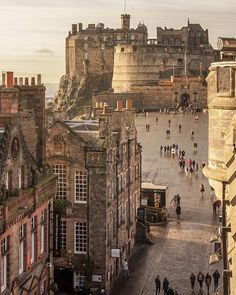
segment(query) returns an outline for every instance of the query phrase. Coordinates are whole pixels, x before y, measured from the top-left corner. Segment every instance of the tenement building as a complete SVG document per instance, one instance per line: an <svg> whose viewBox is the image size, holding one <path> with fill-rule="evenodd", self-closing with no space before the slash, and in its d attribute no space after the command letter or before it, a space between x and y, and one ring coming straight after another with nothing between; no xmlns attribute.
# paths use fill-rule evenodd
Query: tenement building
<svg viewBox="0 0 236 295"><path fill-rule="evenodd" d="M137 141L137 136L134 111L131 107L131 102L127 101L125 109L120 100L115 111L111 109L105 104L93 110L94 119L90 119L89 112L87 112L88 117L80 121L55 121L47 131L47 159L58 179L58 186L55 204L54 246L55 280L61 291L68 292L78 291L82 289L99 290L104 287L108 292L121 267L122 261L128 257L135 241L136 225L136 210L139 205L141 178L141 148Z"/></svg>
<svg viewBox="0 0 236 295"><path fill-rule="evenodd" d="M113 88L115 93L138 92L133 88L140 87L141 93L146 92L153 97L153 101L156 108L160 107L160 101L159 92L153 96L152 89L149 93L147 89L150 85L157 84L163 79L169 81L171 76L180 77L206 77L210 64L218 59L218 52L214 50L209 42L208 30L204 30L199 24L193 24L188 21L188 24L180 29L157 28L157 34L155 39L148 39L148 31L145 25L140 23L135 29L131 29L130 24L130 15L121 15L121 28L117 29L105 28L104 24L99 23L96 27L93 23L84 30L81 23L77 25L73 23L72 28L66 40L66 75L62 77L59 90L54 103L55 109L62 109L68 113L70 117L77 114L78 110L84 103L83 98L87 99L87 105L89 100L92 96L95 89L100 92ZM167 92L165 103L166 107L171 99L168 94L169 87L163 88ZM177 97L181 102L181 95L185 93L182 91ZM191 101L193 98L192 93L187 91ZM145 104L146 96L144 95L143 99Z"/></svg>
<svg viewBox="0 0 236 295"><path fill-rule="evenodd" d="M221 251L215 254L218 259L222 258L223 262L223 290L222 294L227 295L231 295L236 294L236 252L235 248L236 236L236 160L236 150L234 146L236 142L236 61L222 61L211 65L209 74L207 79L208 85L209 130L209 152L208 165L204 168L204 173L209 179L210 185L214 188L216 195L222 202L222 222L219 233L218 238L221 243ZM225 45L231 44L227 38L222 42L226 42Z"/></svg>
<svg viewBox="0 0 236 295"><path fill-rule="evenodd" d="M44 165L45 151L44 118L45 87L41 84L40 74L36 82L34 76L29 84L29 78L15 79L12 72L2 73L2 82L0 88L0 241L1 245L0 262L0 286L1 294L49 294L54 285L53 282L51 244L50 246L52 201L55 194L56 178L50 171L48 166Z"/></svg>

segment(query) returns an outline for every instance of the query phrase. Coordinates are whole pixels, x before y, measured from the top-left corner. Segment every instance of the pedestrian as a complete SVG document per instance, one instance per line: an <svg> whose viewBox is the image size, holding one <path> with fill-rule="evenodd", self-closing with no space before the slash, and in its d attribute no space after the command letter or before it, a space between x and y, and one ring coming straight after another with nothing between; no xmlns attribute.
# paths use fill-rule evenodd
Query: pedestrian
<svg viewBox="0 0 236 295"><path fill-rule="evenodd" d="M179 124L179 132L181 132L181 128L182 128L181 124Z"/></svg>
<svg viewBox="0 0 236 295"><path fill-rule="evenodd" d="M163 282L163 286L161 287L163 287L164 295L167 295L167 293L169 286L169 281L166 279L168 278L164 278Z"/></svg>
<svg viewBox="0 0 236 295"><path fill-rule="evenodd" d="M215 270L215 271L212 276L213 277L214 285L214 292L216 292L219 284L220 275L218 271L219 270Z"/></svg>
<svg viewBox="0 0 236 295"><path fill-rule="evenodd" d="M181 208L180 204L177 204L176 211L177 217L179 220L181 213Z"/></svg>
<svg viewBox="0 0 236 295"><path fill-rule="evenodd" d="M167 149L165 145L164 147L164 153L165 151L165 154Z"/></svg>
<svg viewBox="0 0 236 295"><path fill-rule="evenodd" d="M179 194L176 195L177 205L180 205L181 198Z"/></svg>
<svg viewBox="0 0 236 295"><path fill-rule="evenodd" d="M194 132L195 131L191 130L191 135L192 139L194 136Z"/></svg>
<svg viewBox="0 0 236 295"><path fill-rule="evenodd" d="M170 127L171 121L169 118L168 123L169 128Z"/></svg>
<svg viewBox="0 0 236 295"><path fill-rule="evenodd" d="M156 295L159 295L160 293L161 286L161 282L158 274L155 279L156 291Z"/></svg>
<svg viewBox="0 0 236 295"><path fill-rule="evenodd" d="M208 272L205 277L205 282L207 289L207 295L209 295L210 285L211 287L211 281L212 279L210 275L209 274Z"/></svg>
<svg viewBox="0 0 236 295"><path fill-rule="evenodd" d="M105 289L101 289L100 294L101 295L106 295Z"/></svg>
<svg viewBox="0 0 236 295"><path fill-rule="evenodd" d="M215 200L212 204L213 212L213 216L216 216L216 209L217 207L216 202Z"/></svg>
<svg viewBox="0 0 236 295"><path fill-rule="evenodd" d="M195 164L196 168L197 169L195 169L197 173L199 166L199 164L197 163Z"/></svg>
<svg viewBox="0 0 236 295"><path fill-rule="evenodd" d="M127 279L130 277L129 270L129 268L127 260L125 259L123 262L123 268L124 274L124 278Z"/></svg>
<svg viewBox="0 0 236 295"><path fill-rule="evenodd" d="M191 287L193 291L195 287L196 275L193 273L191 273L190 277Z"/></svg>
<svg viewBox="0 0 236 295"><path fill-rule="evenodd" d="M163 147L161 144L160 149L160 153L162 153Z"/></svg>
<svg viewBox="0 0 236 295"><path fill-rule="evenodd" d="M172 287L169 287L168 292L167 290L167 295L175 295L173 290Z"/></svg>
<svg viewBox="0 0 236 295"><path fill-rule="evenodd" d="M197 276L197 280L199 284L200 288L201 290L203 285L204 280L204 276L202 272L200 270Z"/></svg>
<svg viewBox="0 0 236 295"><path fill-rule="evenodd" d="M203 184L200 185L200 191L202 196L202 198L205 190L205 189Z"/></svg>
<svg viewBox="0 0 236 295"><path fill-rule="evenodd" d="M235 155L236 151L236 144L234 142L233 147L233 152Z"/></svg>
<svg viewBox="0 0 236 295"><path fill-rule="evenodd" d="M192 162L193 171L194 169L195 171L195 167L196 163L194 159Z"/></svg>
<svg viewBox="0 0 236 295"><path fill-rule="evenodd" d="M156 123L158 123L158 117L156 117Z"/></svg>

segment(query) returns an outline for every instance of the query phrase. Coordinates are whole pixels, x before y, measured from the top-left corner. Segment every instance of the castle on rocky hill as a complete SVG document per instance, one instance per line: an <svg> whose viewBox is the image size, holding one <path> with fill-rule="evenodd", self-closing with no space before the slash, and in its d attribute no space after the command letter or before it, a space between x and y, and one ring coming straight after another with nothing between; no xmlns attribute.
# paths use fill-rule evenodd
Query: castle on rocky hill
<svg viewBox="0 0 236 295"><path fill-rule="evenodd" d="M191 77L205 77L208 72L208 68L212 62L216 61L218 57L218 52L214 50L209 42L208 31L203 29L200 24L193 24L188 20L187 25L178 30L171 28L166 28L157 27L157 32L156 39L148 39L148 29L143 23L139 23L136 29L130 27L130 14L121 14L121 27L117 29L110 28L106 28L103 23L93 24L89 24L85 30L82 23L72 25L72 29L69 33L66 39L66 75L62 77L59 91L55 100L55 104L56 108L63 109L68 115L72 117L78 113L78 108L80 109L89 102L95 89L99 92L108 90L113 88L115 92L132 92L132 86L149 85L164 79L169 79L173 76L180 77L184 76Z"/></svg>

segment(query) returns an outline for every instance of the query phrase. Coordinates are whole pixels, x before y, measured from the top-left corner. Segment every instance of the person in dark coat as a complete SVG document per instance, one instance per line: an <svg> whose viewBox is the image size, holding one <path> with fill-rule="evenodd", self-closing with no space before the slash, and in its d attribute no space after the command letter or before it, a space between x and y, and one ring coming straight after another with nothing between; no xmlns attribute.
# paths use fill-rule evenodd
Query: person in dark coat
<svg viewBox="0 0 236 295"><path fill-rule="evenodd" d="M210 275L209 274L208 272L205 277L205 282L207 289L207 295L209 295L210 285L211 287L211 281L212 279Z"/></svg>
<svg viewBox="0 0 236 295"><path fill-rule="evenodd" d="M196 276L195 274L191 273L190 277L191 285L192 290L194 290L195 286Z"/></svg>
<svg viewBox="0 0 236 295"><path fill-rule="evenodd" d="M170 287L167 292L167 295L175 295L173 290L172 287Z"/></svg>
<svg viewBox="0 0 236 295"><path fill-rule="evenodd" d="M161 282L158 274L155 279L156 291L156 295L159 295L160 293L161 286Z"/></svg>
<svg viewBox="0 0 236 295"><path fill-rule="evenodd" d="M181 214L181 207L178 203L176 209L177 218L179 219Z"/></svg>
<svg viewBox="0 0 236 295"><path fill-rule="evenodd" d="M169 288L169 281L165 278L164 277L163 283L163 287L164 295L168 295L167 292Z"/></svg>
<svg viewBox="0 0 236 295"><path fill-rule="evenodd" d="M202 272L200 270L197 276L197 280L199 284L200 288L201 290L203 285L204 280L204 276Z"/></svg>
<svg viewBox="0 0 236 295"><path fill-rule="evenodd" d="M212 276L213 277L214 285L214 291L215 293L217 289L219 284L220 275L218 271L219 270L215 270L215 271Z"/></svg>

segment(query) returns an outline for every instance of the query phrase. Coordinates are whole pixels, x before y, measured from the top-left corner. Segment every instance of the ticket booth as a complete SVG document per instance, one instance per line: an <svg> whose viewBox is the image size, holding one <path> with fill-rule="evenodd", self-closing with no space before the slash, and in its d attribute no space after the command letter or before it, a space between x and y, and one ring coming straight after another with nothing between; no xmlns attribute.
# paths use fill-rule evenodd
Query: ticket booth
<svg viewBox="0 0 236 295"><path fill-rule="evenodd" d="M166 221L167 217L166 201L168 185L158 185L151 183L142 183L141 196L141 200L140 207L138 211L138 219L141 218L143 222L151 224L157 224Z"/></svg>

